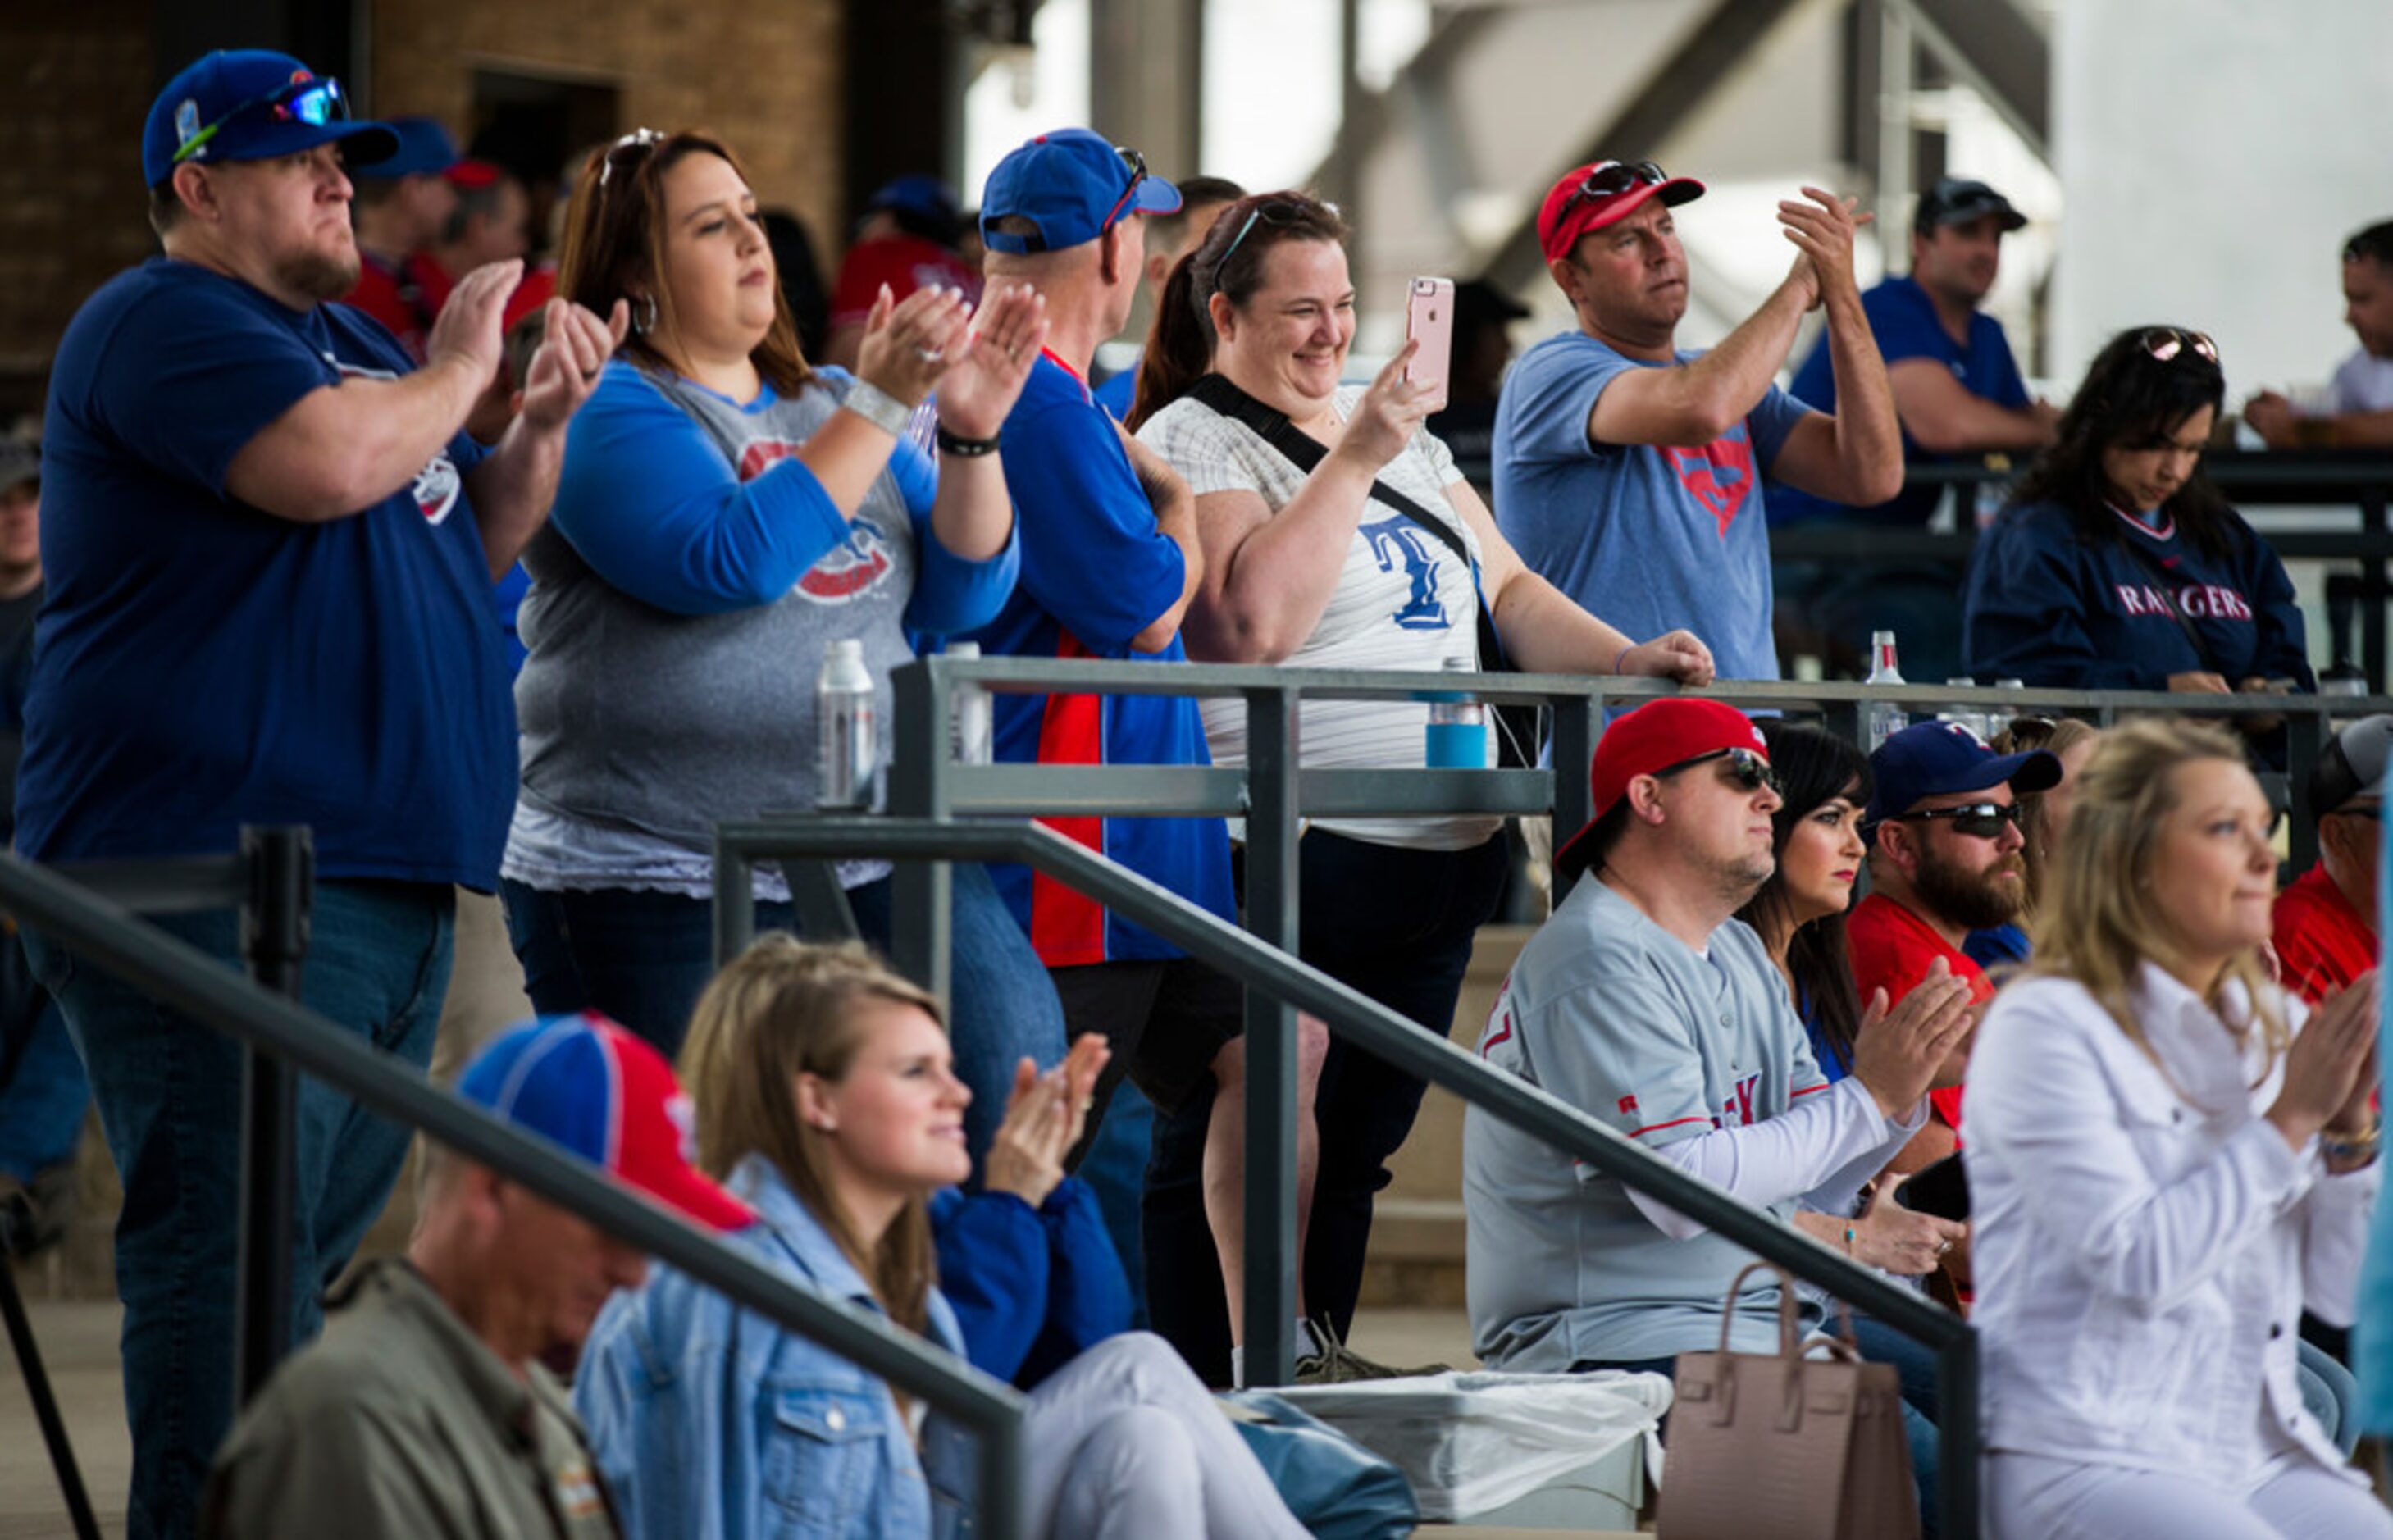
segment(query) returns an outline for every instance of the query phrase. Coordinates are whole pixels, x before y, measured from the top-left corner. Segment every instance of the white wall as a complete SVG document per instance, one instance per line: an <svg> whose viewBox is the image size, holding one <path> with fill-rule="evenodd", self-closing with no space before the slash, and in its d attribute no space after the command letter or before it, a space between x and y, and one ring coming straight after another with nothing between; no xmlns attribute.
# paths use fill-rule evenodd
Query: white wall
<svg viewBox="0 0 2393 1540"><path fill-rule="evenodd" d="M2385 0L2067 0L2055 15L2054 158L2068 202L2056 272L2052 372L2066 390L2108 335L2127 325L2158 321L2190 324L2217 337L2233 400L2265 385L2323 381L2355 341L2341 322L2338 247L2351 230L2393 215L2393 5Z"/></svg>

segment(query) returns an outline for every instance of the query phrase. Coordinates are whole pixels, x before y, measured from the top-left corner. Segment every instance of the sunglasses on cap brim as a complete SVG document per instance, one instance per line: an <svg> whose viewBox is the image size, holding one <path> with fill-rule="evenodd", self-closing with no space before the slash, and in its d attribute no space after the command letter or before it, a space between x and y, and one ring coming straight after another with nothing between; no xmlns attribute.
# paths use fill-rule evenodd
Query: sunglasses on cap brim
<svg viewBox="0 0 2393 1540"><path fill-rule="evenodd" d="M345 94L335 78L311 77L292 82L271 93L242 102L199 130L177 149L171 163L178 164L198 153L222 129L244 116L266 112L276 122L302 123L318 127L332 122L347 120L350 114Z"/></svg>

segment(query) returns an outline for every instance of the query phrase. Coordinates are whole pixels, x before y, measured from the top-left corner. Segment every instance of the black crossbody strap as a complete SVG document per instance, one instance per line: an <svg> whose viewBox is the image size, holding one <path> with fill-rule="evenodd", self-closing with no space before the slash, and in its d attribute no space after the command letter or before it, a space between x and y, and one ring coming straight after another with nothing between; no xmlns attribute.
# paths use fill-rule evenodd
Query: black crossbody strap
<svg viewBox="0 0 2393 1540"><path fill-rule="evenodd" d="M2173 584L2178 580L2152 554L2136 542L2136 537L2130 532L2122 542L2128 555L2154 580L2154 590L2206 669L2224 677L2225 673L2207 641L2179 606Z"/></svg>
<svg viewBox="0 0 2393 1540"><path fill-rule="evenodd" d="M1257 399L1219 373L1207 372L1195 383L1189 393L1202 404L1248 426L1307 476L1326 459L1327 449L1295 426L1287 415ZM1471 578L1479 613L1478 632L1483 668L1501 670L1510 666L1480 583L1478 567L1458 529L1375 476L1370 489L1370 499L1385 505L1438 538L1460 561Z"/></svg>

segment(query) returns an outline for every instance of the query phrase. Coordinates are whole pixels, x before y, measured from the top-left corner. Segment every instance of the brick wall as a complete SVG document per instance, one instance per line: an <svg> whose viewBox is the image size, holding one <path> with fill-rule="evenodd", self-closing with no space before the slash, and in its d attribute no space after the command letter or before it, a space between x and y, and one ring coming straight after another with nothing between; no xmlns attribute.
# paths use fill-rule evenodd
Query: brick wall
<svg viewBox="0 0 2393 1540"><path fill-rule="evenodd" d="M600 82L621 91L621 126L707 127L725 139L747 163L761 203L791 207L808 223L827 261L836 256L842 231L842 0L377 0L373 27L373 108L379 113L425 112L439 117L463 137L469 125L473 71L477 68Z"/></svg>
<svg viewBox="0 0 2393 1540"><path fill-rule="evenodd" d="M150 86L149 5L140 0L77 0L72 5L0 4L0 50L10 82L0 121L8 149L0 158L0 425L39 409L48 364L59 334L80 303L107 278L154 252L139 171L138 134Z"/></svg>

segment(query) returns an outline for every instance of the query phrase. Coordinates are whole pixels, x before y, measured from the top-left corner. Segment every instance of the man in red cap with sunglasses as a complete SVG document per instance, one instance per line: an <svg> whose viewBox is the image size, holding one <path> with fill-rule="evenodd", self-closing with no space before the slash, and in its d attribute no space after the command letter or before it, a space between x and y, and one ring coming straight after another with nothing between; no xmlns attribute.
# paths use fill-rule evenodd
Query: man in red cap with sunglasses
<svg viewBox="0 0 2393 1540"><path fill-rule="evenodd" d="M1689 305L1688 267L1672 210L1703 195L1703 183L1667 176L1652 162L1599 161L1563 175L1545 197L1536 227L1550 274L1573 304L1578 328L1536 345L1518 361L1504 384L1496 426L1495 509L1500 526L1532 568L1572 598L1635 636L1689 628L1712 648L1722 679L1778 677L1772 631L1772 589L1762 482L1770 476L1841 503L1876 504L1899 491L1903 475L1900 434L1889 385L1852 273L1852 239L1860 223L1850 201L1812 188L1777 206L1781 228L1798 251L1788 275L1753 315L1707 353L1679 349L1675 332ZM1824 307L1839 404L1835 415L1815 412L1774 386L1804 313Z"/></svg>
<svg viewBox="0 0 2393 1540"><path fill-rule="evenodd" d="M548 514L569 423L622 333L582 309L552 306L517 421L487 452L460 430L500 361L502 306L520 269L504 262L468 274L430 332L420 370L380 324L337 303L360 276L345 163L387 156L398 143L385 124L350 121L339 85L282 53L213 52L172 79L149 111L140 156L163 255L103 284L69 325L55 359L46 416L44 551L49 588L26 707L16 849L41 863L224 855L247 824L309 826L319 871L302 995L307 1006L376 1048L426 1064L449 972L455 888L493 889L517 784L515 718L491 586ZM130 1534L188 1534L201 1479L234 1406L233 1318L242 1069L239 1047L27 931L26 953L74 1032L125 1190L115 1238L127 1414L134 1439ZM303 1078L297 1095L293 1336L315 1334L320 1290L338 1275L397 1181L408 1135L321 1084ZM216 912L162 917L161 928L237 969L235 917Z"/></svg>
<svg viewBox="0 0 2393 1540"><path fill-rule="evenodd" d="M1756 933L1732 917L1773 871L1772 815L1780 805L1762 737L1744 715L1715 701L1680 698L1653 702L1617 719L1600 738L1591 771L1593 820L1556 854L1556 877L1579 881L1518 957L1477 1046L1482 1056L1745 1201L1790 1220L1798 1207L1846 1214L1860 1188L1924 1121L1929 1081L1965 1025L1966 986L1949 977L1863 1018L1853 1074L1831 1084L1814 1062L1785 983ZM1718 1346L1722 1299L1751 1254L1681 1215L1474 1107L1466 1111L1463 1162L1473 1347L1490 1369L1552 1373L1611 1367L1668 1372L1674 1354ZM1736 1301L1731 1346L1742 1351L1774 1351L1777 1284L1755 1279Z"/></svg>

